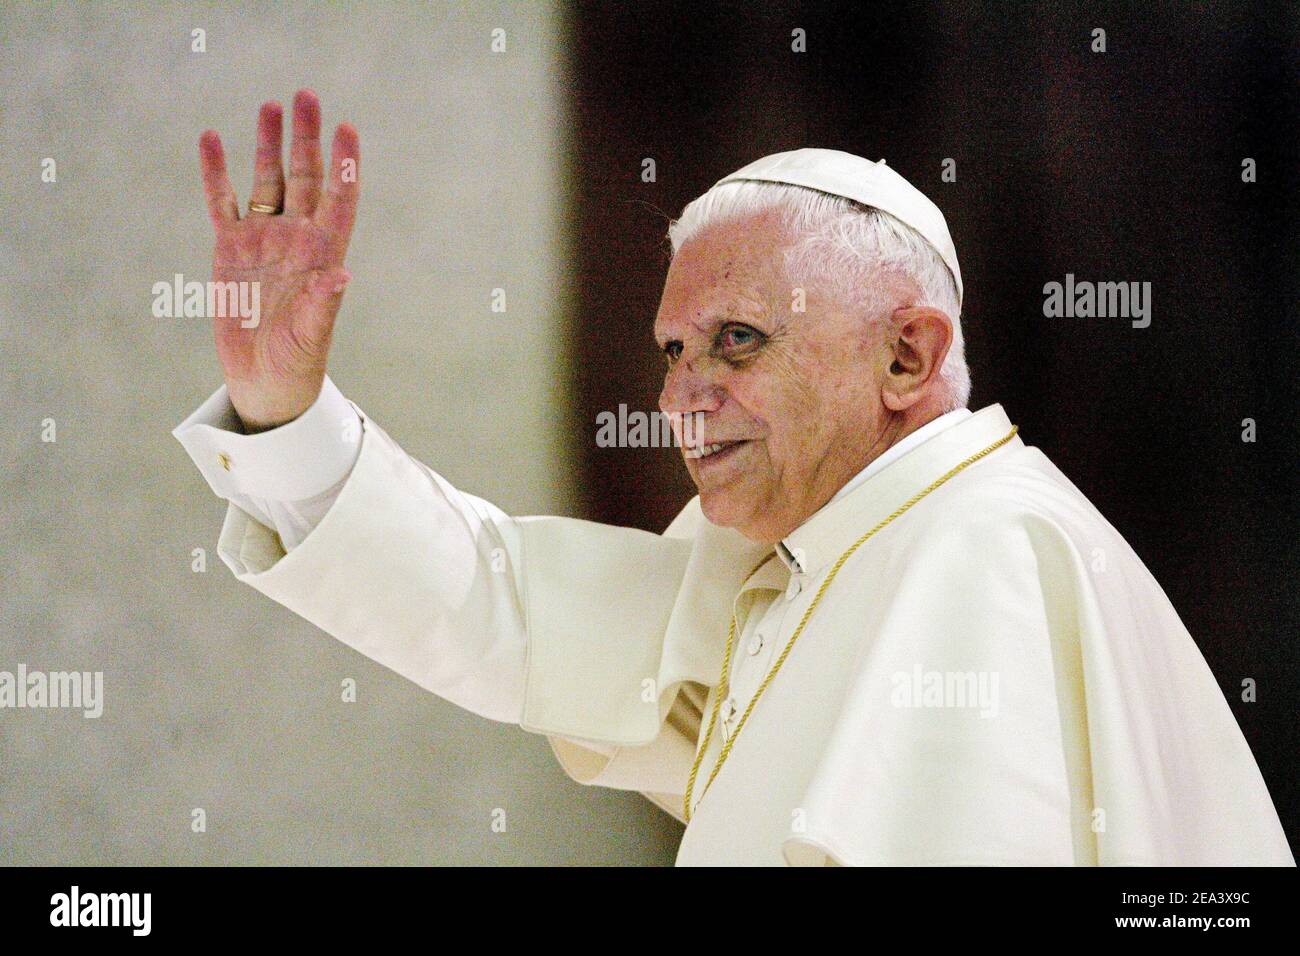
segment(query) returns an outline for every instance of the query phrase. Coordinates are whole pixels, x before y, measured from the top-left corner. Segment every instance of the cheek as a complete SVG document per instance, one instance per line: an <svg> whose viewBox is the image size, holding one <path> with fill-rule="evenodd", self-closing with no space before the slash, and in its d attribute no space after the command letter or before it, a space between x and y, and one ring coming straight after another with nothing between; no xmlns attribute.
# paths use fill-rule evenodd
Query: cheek
<svg viewBox="0 0 1300 956"><path fill-rule="evenodd" d="M787 472L794 470L808 448L817 443L825 425L825 410L820 403L821 396L802 372L791 374L773 374L769 371L762 375L746 376L743 382L737 381L729 391L756 433L762 440L757 450L770 471Z"/></svg>
<svg viewBox="0 0 1300 956"><path fill-rule="evenodd" d="M862 431L861 415L868 405L870 389L864 377L855 373L847 375L843 365L809 362L800 365L794 374L781 376L773 380L763 400L771 431L768 452L776 471L797 482L816 469L818 463L850 434Z"/></svg>
<svg viewBox="0 0 1300 956"><path fill-rule="evenodd" d="M816 430L826 403L826 370L806 361L785 360L779 364L767 382L766 402L774 427L779 426L779 431L788 435Z"/></svg>
<svg viewBox="0 0 1300 956"><path fill-rule="evenodd" d="M877 378L872 365L875 356L868 343L846 334L836 341L820 343L820 348L811 352L803 372L803 381L809 384L805 397L810 419L818 424L818 430L829 433L859 419L863 410L868 407L873 383Z"/></svg>

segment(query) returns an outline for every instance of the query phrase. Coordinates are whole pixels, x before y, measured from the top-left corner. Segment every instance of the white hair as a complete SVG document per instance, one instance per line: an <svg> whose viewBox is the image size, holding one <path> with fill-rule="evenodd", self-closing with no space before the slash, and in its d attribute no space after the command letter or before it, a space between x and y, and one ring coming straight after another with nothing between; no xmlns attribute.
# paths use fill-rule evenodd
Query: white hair
<svg viewBox="0 0 1300 956"><path fill-rule="evenodd" d="M952 322L953 340L940 373L945 411L967 406L972 382L965 359L956 284L950 271L933 247L920 234L890 214L849 199L798 186L765 182L739 181L716 186L687 205L680 218L670 223L668 235L674 256L685 243L710 226L773 209L781 211L783 224L796 237L785 250L786 273L797 281L811 275L826 283L844 303L862 310L874 322L884 320L886 311L898 307L880 280L885 273L894 273L915 286L914 297L908 304L932 307L947 313Z"/></svg>

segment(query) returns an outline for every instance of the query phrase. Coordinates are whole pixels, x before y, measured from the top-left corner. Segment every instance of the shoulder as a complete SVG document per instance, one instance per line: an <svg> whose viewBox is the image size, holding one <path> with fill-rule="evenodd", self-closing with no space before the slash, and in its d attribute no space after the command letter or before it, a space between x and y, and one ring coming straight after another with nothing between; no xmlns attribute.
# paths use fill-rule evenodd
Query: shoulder
<svg viewBox="0 0 1300 956"><path fill-rule="evenodd" d="M955 551L974 557L1017 551L1029 556L1049 551L1057 553L1078 552L1090 543L1118 535L1086 497L1035 447L1021 446L970 467L931 494L912 519L907 550L919 549Z"/></svg>

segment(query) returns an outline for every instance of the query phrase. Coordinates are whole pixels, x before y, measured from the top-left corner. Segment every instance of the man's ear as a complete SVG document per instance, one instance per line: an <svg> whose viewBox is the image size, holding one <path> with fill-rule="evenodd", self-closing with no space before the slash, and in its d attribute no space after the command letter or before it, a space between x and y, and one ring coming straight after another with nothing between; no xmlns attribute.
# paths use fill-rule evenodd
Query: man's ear
<svg viewBox="0 0 1300 956"><path fill-rule="evenodd" d="M951 345L953 336L951 319L942 311L931 307L917 306L898 309L892 314L885 342L887 350L884 359L887 364L882 380L882 401L890 411L903 411L937 392L939 385L939 373Z"/></svg>

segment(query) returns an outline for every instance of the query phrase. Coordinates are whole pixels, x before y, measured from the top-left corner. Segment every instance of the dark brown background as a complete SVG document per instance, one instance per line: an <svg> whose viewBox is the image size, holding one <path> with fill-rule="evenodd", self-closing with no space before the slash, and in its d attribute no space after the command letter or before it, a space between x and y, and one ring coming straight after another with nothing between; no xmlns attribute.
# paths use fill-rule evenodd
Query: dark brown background
<svg viewBox="0 0 1300 956"><path fill-rule="evenodd" d="M650 333L668 261L667 219L723 175L763 154L805 146L833 147L888 162L941 205L955 239L966 287L963 321L977 409L996 401L1118 528L1160 581L1213 669L1254 751L1295 848L1300 832L1296 776L1297 604L1297 225L1297 13L1294 5L1115 5L1015 7L1009 4L888 7L847 4L653 4L579 4L569 17L575 150L572 184L579 300L573 366L586 429L604 409L654 410L663 369ZM694 492L674 450L601 449L584 440L584 517L660 531ZM1152 282L1152 325L1135 330L1126 318L1043 318L1043 285L1069 272L1078 279ZM1090 52L1092 28L1106 29L1108 53ZM1240 702L1242 679L1258 681L1258 703ZM1242 158L1256 159L1258 182L1241 182ZM957 182L939 181L944 157L957 160ZM795 27L807 30L807 53L789 51ZM657 182L639 180L644 157L657 161ZM1241 442L1244 418L1257 421L1258 441Z"/></svg>

